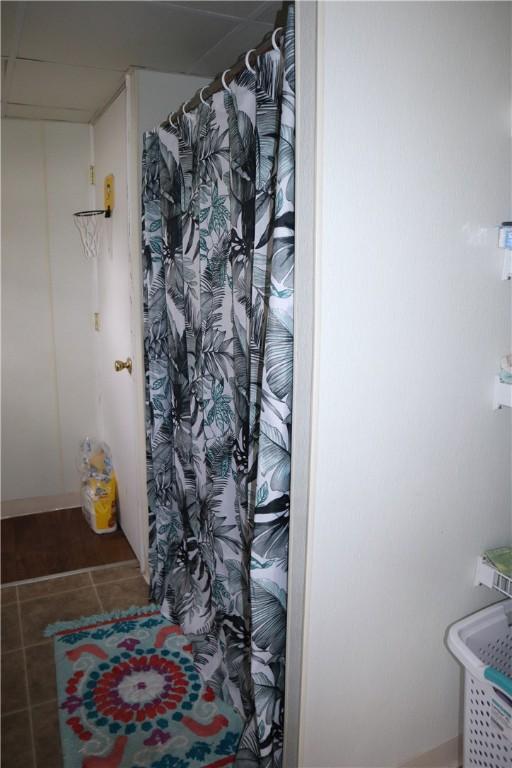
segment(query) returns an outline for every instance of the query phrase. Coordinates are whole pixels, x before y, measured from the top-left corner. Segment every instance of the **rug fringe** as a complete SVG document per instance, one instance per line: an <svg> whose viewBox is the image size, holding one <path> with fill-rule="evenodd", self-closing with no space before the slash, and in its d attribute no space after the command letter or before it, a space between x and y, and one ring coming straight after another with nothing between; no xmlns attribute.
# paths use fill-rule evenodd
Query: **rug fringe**
<svg viewBox="0 0 512 768"><path fill-rule="evenodd" d="M76 629L80 629L85 626L98 623L106 622L117 619L121 619L133 616L134 617L150 612L161 610L158 605L152 603L144 606L133 606L128 609L113 611L109 613L97 614L89 616L81 617L75 620L55 622L47 626L43 633L45 637L51 637L61 632Z"/></svg>

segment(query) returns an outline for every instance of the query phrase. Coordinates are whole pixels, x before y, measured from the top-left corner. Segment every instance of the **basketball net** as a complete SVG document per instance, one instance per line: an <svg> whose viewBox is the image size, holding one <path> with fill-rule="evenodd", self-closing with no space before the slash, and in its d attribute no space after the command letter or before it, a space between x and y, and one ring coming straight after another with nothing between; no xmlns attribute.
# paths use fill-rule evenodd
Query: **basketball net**
<svg viewBox="0 0 512 768"><path fill-rule="evenodd" d="M87 259L92 259L98 256L101 247L103 226L104 210L93 210L91 211L83 211L73 214L75 224L79 232L84 253Z"/></svg>

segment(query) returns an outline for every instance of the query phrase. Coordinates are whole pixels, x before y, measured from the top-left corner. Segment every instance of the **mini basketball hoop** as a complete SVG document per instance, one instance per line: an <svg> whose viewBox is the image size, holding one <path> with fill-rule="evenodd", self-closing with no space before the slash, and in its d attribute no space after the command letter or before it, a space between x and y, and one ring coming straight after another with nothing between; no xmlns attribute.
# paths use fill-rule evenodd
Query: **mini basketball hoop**
<svg viewBox="0 0 512 768"><path fill-rule="evenodd" d="M88 210L77 212L73 214L73 218L80 235L82 245L85 256L90 259L96 257L99 253L101 245L102 233L102 220L106 213L104 210Z"/></svg>

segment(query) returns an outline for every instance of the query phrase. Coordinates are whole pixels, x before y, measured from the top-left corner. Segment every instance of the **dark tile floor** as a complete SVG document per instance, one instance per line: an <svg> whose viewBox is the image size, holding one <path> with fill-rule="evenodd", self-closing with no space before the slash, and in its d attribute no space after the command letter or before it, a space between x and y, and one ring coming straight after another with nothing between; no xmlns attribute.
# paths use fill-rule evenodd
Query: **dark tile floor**
<svg viewBox="0 0 512 768"><path fill-rule="evenodd" d="M42 632L49 623L148 603L148 587L139 572L138 564L134 561L128 564L116 565L74 574L57 576L49 579L1 588L2 638L1 695L2 723L1 768L62 768L61 759L53 647L53 641L43 637Z"/></svg>
<svg viewBox="0 0 512 768"><path fill-rule="evenodd" d="M97 535L88 526L80 508L73 508L3 519L1 523L1 547L2 551L1 568L1 579L3 584L124 561L134 558L134 554L121 529L113 533Z"/></svg>

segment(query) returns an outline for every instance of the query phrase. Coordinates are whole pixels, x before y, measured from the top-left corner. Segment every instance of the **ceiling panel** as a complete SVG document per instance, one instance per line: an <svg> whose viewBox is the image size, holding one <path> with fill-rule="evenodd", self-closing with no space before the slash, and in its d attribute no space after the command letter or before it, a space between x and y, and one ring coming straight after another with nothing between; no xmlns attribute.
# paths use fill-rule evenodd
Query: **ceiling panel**
<svg viewBox="0 0 512 768"><path fill-rule="evenodd" d="M209 14L214 13L238 18L245 19L254 14L253 18L259 19L260 13L264 12L267 6L280 6L280 2L262 2L262 0L239 0L238 2L229 0L190 0L187 2L182 0L178 2L172 2L172 5L178 7L184 7L190 11L201 11Z"/></svg>
<svg viewBox="0 0 512 768"><path fill-rule="evenodd" d="M118 71L112 71L27 60L17 59L8 101L15 103L78 109L95 111L100 103L104 105L124 80L124 74ZM40 102L44 92L44 103Z"/></svg>
<svg viewBox="0 0 512 768"><path fill-rule="evenodd" d="M9 56L11 52L10 47L14 37L16 21L16 8L18 4L13 2L2 2L1 5L1 50L2 56Z"/></svg>
<svg viewBox="0 0 512 768"><path fill-rule="evenodd" d="M157 0L103 2L75 0L21 2L1 1L2 27L2 54L15 56L10 76L5 80L5 65L2 74L8 87L3 89L3 103L9 103L8 115L44 119L87 121L115 94L128 67L138 67L165 72L195 74L208 80L220 71L229 67L248 49L257 46L274 25L275 17L283 3L278 0L214 0L179 0L168 2ZM21 9L18 50L11 51L16 35L16 19Z"/></svg>
<svg viewBox="0 0 512 768"><path fill-rule="evenodd" d="M22 57L90 66L125 69L131 65L167 71L183 71L189 68L195 60L235 26L236 22L213 16L209 17L207 23L198 23L196 17L178 8L167 8L160 3L146 2L67 2L65 14L62 2L29 2L27 8L24 28L18 55Z"/></svg>
<svg viewBox="0 0 512 768"><path fill-rule="evenodd" d="M34 120L47 120L71 122L86 123L90 121L92 117L91 111L64 109L53 109L49 107L41 107L28 105L8 104L6 111L6 116L13 118L22 118Z"/></svg>
<svg viewBox="0 0 512 768"><path fill-rule="evenodd" d="M249 24L243 28L221 41L216 48L212 50L200 61L198 61L190 71L191 74L202 76L210 76L218 73L235 64L241 54L245 54L247 50L257 47L261 42L266 31L259 29L255 34L255 28Z"/></svg>
<svg viewBox="0 0 512 768"><path fill-rule="evenodd" d="M268 23L273 27L283 23L282 13L280 14L283 8L283 2L268 2L260 14L258 14L257 19L260 22L264 22ZM282 18L278 18L278 13L279 15Z"/></svg>

